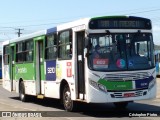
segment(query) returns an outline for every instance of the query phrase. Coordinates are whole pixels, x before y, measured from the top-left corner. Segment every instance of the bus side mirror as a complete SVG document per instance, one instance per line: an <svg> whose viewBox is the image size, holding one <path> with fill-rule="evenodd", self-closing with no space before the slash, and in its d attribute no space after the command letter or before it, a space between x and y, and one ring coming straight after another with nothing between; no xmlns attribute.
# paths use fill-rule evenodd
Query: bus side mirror
<svg viewBox="0 0 160 120"><path fill-rule="evenodd" d="M89 38L87 36L85 39L85 43L84 47L87 48L89 44Z"/></svg>
<svg viewBox="0 0 160 120"><path fill-rule="evenodd" d="M137 43L137 49L136 47L137 51L137 54L139 54L140 43Z"/></svg>
<svg viewBox="0 0 160 120"><path fill-rule="evenodd" d="M87 57L92 54L88 52L91 50L92 46L92 44L88 36L87 38L86 36L85 40L84 45L85 43L84 47L85 47L84 51L85 55L85 57Z"/></svg>

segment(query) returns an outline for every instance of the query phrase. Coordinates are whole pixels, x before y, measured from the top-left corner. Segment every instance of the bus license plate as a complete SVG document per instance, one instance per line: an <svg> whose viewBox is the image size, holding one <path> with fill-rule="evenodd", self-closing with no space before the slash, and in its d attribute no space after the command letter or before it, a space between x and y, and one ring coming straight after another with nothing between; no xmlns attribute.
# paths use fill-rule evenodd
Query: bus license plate
<svg viewBox="0 0 160 120"><path fill-rule="evenodd" d="M134 97L135 95L135 93L124 93L124 97Z"/></svg>

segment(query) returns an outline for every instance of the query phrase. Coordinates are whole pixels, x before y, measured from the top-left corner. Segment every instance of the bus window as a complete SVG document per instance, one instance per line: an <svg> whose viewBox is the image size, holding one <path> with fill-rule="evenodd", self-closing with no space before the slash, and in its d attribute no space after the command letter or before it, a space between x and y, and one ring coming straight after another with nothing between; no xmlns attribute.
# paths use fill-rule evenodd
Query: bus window
<svg viewBox="0 0 160 120"><path fill-rule="evenodd" d="M25 61L33 61L33 40L28 40L30 41L26 41L25 44Z"/></svg>
<svg viewBox="0 0 160 120"><path fill-rule="evenodd" d="M4 64L7 65L9 64L9 46L5 46L4 49L4 57L3 55L4 60Z"/></svg>
<svg viewBox="0 0 160 120"><path fill-rule="evenodd" d="M45 59L48 60L52 59L56 59L57 55L57 43L56 34L54 35L53 33L52 35L48 35L47 37L45 47L46 45L45 50Z"/></svg>
<svg viewBox="0 0 160 120"><path fill-rule="evenodd" d="M21 42L17 44L16 50L16 54L17 58L16 56L16 62L23 62L24 59L23 58L24 55L22 54L24 54L23 49L23 43Z"/></svg>
<svg viewBox="0 0 160 120"><path fill-rule="evenodd" d="M59 56L57 56L61 59L71 59L72 55L71 56L72 52L72 36L71 31L68 30L68 31L61 32L59 35L59 46L58 44L59 50Z"/></svg>

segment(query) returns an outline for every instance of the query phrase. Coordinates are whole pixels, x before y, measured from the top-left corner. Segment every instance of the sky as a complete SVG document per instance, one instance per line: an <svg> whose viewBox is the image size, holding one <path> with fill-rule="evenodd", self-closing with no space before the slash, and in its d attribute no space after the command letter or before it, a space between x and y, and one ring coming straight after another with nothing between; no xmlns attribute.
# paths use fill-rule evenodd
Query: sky
<svg viewBox="0 0 160 120"><path fill-rule="evenodd" d="M1 0L0 7L0 42L5 40L15 38L19 36L16 34L17 30L15 29L21 29L22 35L24 35L41 30L48 28L50 28L56 26L56 25L86 17L104 16L113 15L128 15L135 16L144 17L148 18L152 20L153 30L154 43L158 45L160 45L160 0L132 0L134 1L126 0Z"/></svg>

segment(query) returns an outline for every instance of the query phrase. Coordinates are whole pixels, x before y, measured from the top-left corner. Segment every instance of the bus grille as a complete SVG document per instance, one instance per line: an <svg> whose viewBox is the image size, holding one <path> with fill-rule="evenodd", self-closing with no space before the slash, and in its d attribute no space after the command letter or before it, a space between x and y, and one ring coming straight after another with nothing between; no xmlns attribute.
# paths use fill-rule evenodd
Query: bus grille
<svg viewBox="0 0 160 120"><path fill-rule="evenodd" d="M136 80L148 78L151 76L149 73L145 72L141 72L137 73L128 73L114 74L106 74L105 77L104 75L102 79L104 79L108 81L121 81L132 80Z"/></svg>

